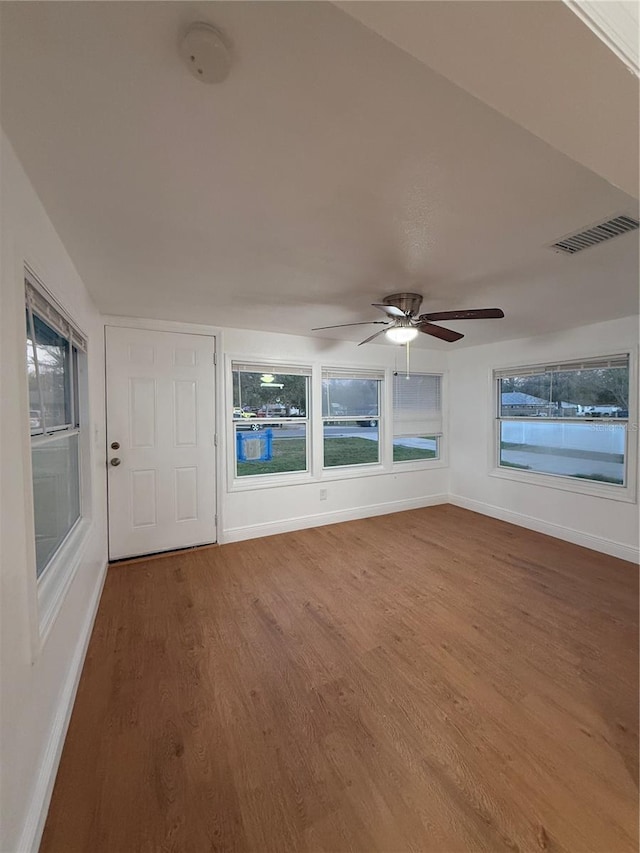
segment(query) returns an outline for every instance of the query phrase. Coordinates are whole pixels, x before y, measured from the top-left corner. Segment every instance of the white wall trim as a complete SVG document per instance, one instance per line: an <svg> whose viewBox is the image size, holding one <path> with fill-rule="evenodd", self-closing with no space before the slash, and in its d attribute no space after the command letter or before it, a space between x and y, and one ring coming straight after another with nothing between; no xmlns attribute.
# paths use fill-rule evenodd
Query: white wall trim
<svg viewBox="0 0 640 853"><path fill-rule="evenodd" d="M223 527L224 515L226 507L225 498L225 429L224 425L225 399L225 380L223 363L224 345L223 330L217 326L188 323L177 321L151 320L123 316L103 315L103 342L105 362L105 402L107 387L106 369L107 359L107 328L112 327L120 327L162 332L201 335L213 338L215 355L213 371L214 385L214 423L213 428L216 439L215 446L215 485L216 543L220 542L220 531ZM104 418L106 427L108 415Z"/></svg>
<svg viewBox="0 0 640 853"><path fill-rule="evenodd" d="M32 660L35 661L40 655L65 599L67 593L83 560L90 539L97 531L91 519L81 517L67 539L62 544L47 568L38 587L38 608L39 612L38 641L32 652Z"/></svg>
<svg viewBox="0 0 640 853"><path fill-rule="evenodd" d="M78 639L64 683L60 692L47 743L43 753L16 853L37 853L41 840L57 773L85 658L106 576L107 566L105 562L87 609L87 614Z"/></svg>
<svg viewBox="0 0 640 853"><path fill-rule="evenodd" d="M640 562L640 548L631 546L601 537L596 536L527 515L509 510L480 501L457 495L449 495L448 502L456 506L486 515L556 538L560 539L637 564Z"/></svg>
<svg viewBox="0 0 640 853"><path fill-rule="evenodd" d="M445 494L436 494L421 497L388 502L348 509L302 516L283 520L227 529L223 531L220 541L221 544L274 535L293 531L382 515L447 503L449 497Z"/></svg>
<svg viewBox="0 0 640 853"><path fill-rule="evenodd" d="M638 4L613 0L564 0L565 4L573 11L636 76L640 76L640 70L638 44Z"/></svg>

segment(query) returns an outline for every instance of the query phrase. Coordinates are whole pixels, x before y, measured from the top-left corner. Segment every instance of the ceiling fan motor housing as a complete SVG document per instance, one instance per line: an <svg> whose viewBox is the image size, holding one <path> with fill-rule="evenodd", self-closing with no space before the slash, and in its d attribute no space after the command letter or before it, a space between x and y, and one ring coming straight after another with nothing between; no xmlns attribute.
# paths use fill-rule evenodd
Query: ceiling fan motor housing
<svg viewBox="0 0 640 853"><path fill-rule="evenodd" d="M421 294L406 292L388 295L383 299L383 303L389 305L396 307L411 316L416 315L419 311L423 298Z"/></svg>

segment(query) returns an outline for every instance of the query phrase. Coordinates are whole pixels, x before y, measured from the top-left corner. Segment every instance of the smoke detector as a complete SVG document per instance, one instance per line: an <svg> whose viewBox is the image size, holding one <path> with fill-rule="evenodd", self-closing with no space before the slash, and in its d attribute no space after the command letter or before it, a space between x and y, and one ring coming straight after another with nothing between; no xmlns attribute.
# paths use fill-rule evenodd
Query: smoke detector
<svg viewBox="0 0 640 853"><path fill-rule="evenodd" d="M182 58L189 71L195 79L205 83L220 83L224 81L229 73L231 65L231 56L221 34L215 27L203 22L196 22L188 27L179 45L179 51Z"/></svg>

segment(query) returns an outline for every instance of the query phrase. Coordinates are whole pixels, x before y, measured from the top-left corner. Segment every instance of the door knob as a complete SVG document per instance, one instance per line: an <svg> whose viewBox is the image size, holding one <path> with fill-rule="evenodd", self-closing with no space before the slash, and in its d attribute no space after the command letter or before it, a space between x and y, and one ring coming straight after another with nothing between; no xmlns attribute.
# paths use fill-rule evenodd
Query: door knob
<svg viewBox="0 0 640 853"><path fill-rule="evenodd" d="M111 465L115 467L119 466L121 463L121 459L117 457L115 457L110 460L110 465Z"/></svg>

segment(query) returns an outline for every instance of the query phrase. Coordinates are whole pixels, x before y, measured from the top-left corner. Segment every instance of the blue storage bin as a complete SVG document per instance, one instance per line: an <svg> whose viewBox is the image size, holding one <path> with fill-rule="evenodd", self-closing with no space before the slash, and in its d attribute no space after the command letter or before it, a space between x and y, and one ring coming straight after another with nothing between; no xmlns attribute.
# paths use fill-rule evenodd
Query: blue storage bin
<svg viewBox="0 0 640 853"><path fill-rule="evenodd" d="M264 462L272 460L273 429L267 428L258 432L243 433L238 430L236 436L237 462Z"/></svg>

